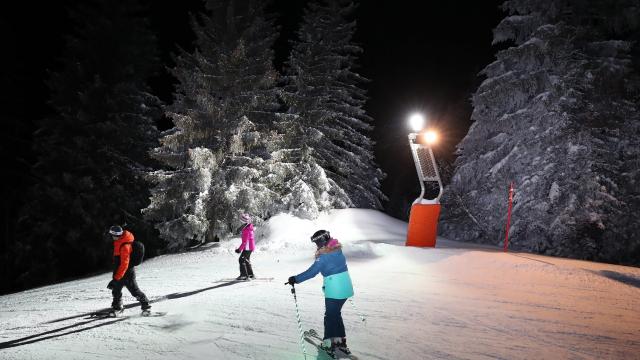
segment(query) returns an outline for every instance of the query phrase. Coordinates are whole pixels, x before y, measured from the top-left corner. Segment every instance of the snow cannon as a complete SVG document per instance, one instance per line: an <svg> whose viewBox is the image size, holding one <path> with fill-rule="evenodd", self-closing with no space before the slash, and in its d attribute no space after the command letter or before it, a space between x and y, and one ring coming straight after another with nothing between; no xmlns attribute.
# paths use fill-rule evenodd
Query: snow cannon
<svg viewBox="0 0 640 360"><path fill-rule="evenodd" d="M433 131L428 130L420 132L424 126L424 118L419 114L413 114L409 120L414 132L408 134L409 142L421 188L420 196L414 201L411 208L407 235L406 246L429 247L435 247L437 234L437 227L440 211L440 205L439 201L443 191L443 187L431 146L437 139L437 134ZM438 192L435 198L425 198L426 184L433 188L437 184Z"/></svg>

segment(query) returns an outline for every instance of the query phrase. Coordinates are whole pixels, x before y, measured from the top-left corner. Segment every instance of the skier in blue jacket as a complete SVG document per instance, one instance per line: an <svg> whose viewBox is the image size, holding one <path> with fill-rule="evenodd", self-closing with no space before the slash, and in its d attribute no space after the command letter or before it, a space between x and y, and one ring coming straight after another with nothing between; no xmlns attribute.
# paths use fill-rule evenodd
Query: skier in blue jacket
<svg viewBox="0 0 640 360"><path fill-rule="evenodd" d="M346 341L345 329L341 313L342 307L348 298L354 295L352 283L348 270L345 257L342 252L340 243L335 239L331 237L329 232L325 230L319 230L312 235L311 240L317 247L315 262L305 271L297 275L289 277L288 283L292 285L303 282L314 277L319 273L324 276L323 291L325 296L324 339L322 346L328 353L334 354L337 348L344 353L350 354Z"/></svg>

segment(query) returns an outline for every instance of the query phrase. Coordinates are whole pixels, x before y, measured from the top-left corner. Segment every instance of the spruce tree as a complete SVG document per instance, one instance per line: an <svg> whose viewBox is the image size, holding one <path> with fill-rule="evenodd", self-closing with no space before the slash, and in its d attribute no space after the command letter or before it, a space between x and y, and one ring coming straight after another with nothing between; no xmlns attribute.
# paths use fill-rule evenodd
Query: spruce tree
<svg viewBox="0 0 640 360"><path fill-rule="evenodd" d="M227 236L236 226L239 212L249 212L259 220L269 214L268 206L279 203L278 196L265 185L269 178L267 163L271 157L273 133L270 129L275 112L279 108L276 83L277 75L273 67L273 43L277 35L273 22L264 15L264 4L253 1L232 1L214 0L206 2L207 14L193 20L197 49L192 53L181 51L172 74L179 80L174 103L166 108L166 114L173 120L175 127L163 134L161 147L154 150L154 157L167 166L167 170L149 175L161 184L155 191L151 206L145 210L147 218L155 222L163 237L169 241L172 249L181 249L192 240L204 241L215 236ZM162 182L178 187L169 192L163 190ZM198 149L203 161L193 160L193 149ZM172 177L200 177L184 182ZM192 199L198 199L202 206L196 204Z"/></svg>
<svg viewBox="0 0 640 360"><path fill-rule="evenodd" d="M637 35L639 7L634 1L550 1L517 0L504 2L503 8L510 14L494 30L494 43L509 41L513 45L497 53L497 60L482 70L486 78L473 97L473 123L468 134L458 146L459 155L452 181L445 191L441 233L451 238L499 244L503 239L507 208L507 190L510 180L517 185L510 232L510 243L516 248L549 254L610 261L637 262L640 246L637 236L640 224L631 217L640 209L638 184L639 126L638 69L633 67L630 55L635 45L625 40Z"/></svg>
<svg viewBox="0 0 640 360"><path fill-rule="evenodd" d="M157 137L154 118L159 115L159 100L151 94L145 82L155 69L156 60L155 39L146 22L140 15L141 7L130 1L93 1L80 6L70 14L76 25L75 33L68 37L66 53L60 62L62 67L52 73L48 83L52 95L50 104L57 114L41 121L34 136L37 161L31 171L38 182L29 193L27 203L22 210L21 231L21 251L18 261L28 264L20 280L24 286L103 269L111 263L110 242L106 233L110 225L128 223L138 239L145 241L149 255L157 248L153 228L141 221L139 211L148 201L148 186L144 179L144 172L153 164L147 153L155 144Z"/></svg>
<svg viewBox="0 0 640 360"><path fill-rule="evenodd" d="M281 126L289 129L286 145L295 157L293 161L312 167L319 166L326 175L330 186L330 201L332 207L346 207L381 208L381 201L384 197L379 187L383 174L374 161L372 140L370 139L372 119L366 115L363 107L367 99L366 92L362 87L367 81L355 71L357 57L363 50L352 40L356 27L355 21L349 20L355 9L353 3L337 0L311 2L306 8L300 29L287 64L284 100L289 108L288 115L282 118Z"/></svg>
<svg viewBox="0 0 640 360"><path fill-rule="evenodd" d="M0 79L0 88L5 90L0 98L0 106L3 110L2 120L3 124L0 145L0 160L3 165L4 177L0 195L3 204L0 210L0 276L3 280L0 284L0 294L17 289L15 269L25 265L16 262L16 254L21 245L20 241L16 241L16 227L20 214L20 208L24 201L24 194L28 189L31 182L29 161L31 157L31 137L33 123L27 120L25 114L33 111L34 89L23 86L25 81L24 76L27 72L33 72L25 60L28 55L18 52L21 50L19 32L25 30L27 25L17 26L25 18L18 18L14 20L0 18L0 41L10 56L1 56L0 61L0 68L2 72Z"/></svg>

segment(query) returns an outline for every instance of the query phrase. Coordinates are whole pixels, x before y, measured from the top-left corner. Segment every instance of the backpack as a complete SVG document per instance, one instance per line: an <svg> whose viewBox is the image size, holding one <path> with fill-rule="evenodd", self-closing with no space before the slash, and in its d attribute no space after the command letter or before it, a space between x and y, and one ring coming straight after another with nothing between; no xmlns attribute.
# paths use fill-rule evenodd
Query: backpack
<svg viewBox="0 0 640 360"><path fill-rule="evenodd" d="M131 244L132 250L131 254L130 255L130 260L129 265L133 267L140 265L143 261L144 258L145 248L143 243L139 241L132 241L134 242L122 244L121 247L127 244Z"/></svg>

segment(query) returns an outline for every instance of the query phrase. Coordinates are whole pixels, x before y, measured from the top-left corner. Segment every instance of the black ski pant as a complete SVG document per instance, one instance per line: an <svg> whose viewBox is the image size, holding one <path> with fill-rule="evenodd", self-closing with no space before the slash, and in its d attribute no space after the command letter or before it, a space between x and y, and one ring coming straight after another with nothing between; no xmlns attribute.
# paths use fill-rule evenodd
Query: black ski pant
<svg viewBox="0 0 640 360"><path fill-rule="evenodd" d="M343 306L347 299L339 299L325 298L325 305L324 328L324 335L323 339L338 338L342 338L346 337L345 329L343 321L341 314L341 310Z"/></svg>
<svg viewBox="0 0 640 360"><path fill-rule="evenodd" d="M112 308L117 309L122 309L122 288L126 287L129 292L139 301L143 310L149 307L149 301L145 294L139 288L136 280L136 276L134 268L130 268L120 280L115 283L117 284L113 287L112 292L113 297Z"/></svg>
<svg viewBox="0 0 640 360"><path fill-rule="evenodd" d="M240 276L252 276L254 275L250 261L250 257L252 252L251 250L243 250L239 258Z"/></svg>

